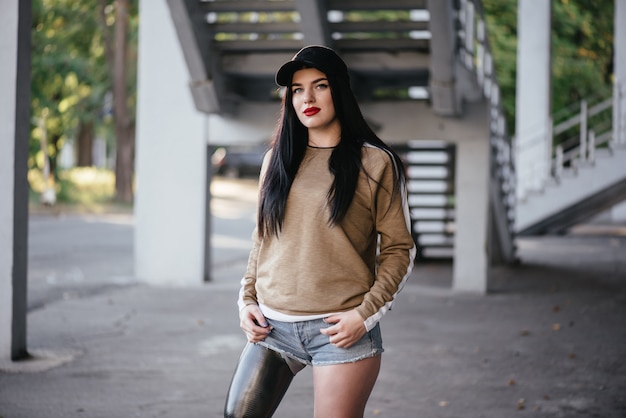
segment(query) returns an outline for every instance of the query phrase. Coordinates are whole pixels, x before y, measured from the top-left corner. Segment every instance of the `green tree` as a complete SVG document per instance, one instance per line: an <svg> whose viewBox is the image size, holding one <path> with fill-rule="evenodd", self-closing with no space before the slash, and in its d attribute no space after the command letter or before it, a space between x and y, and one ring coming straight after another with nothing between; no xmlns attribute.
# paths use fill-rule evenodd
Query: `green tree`
<svg viewBox="0 0 626 418"><path fill-rule="evenodd" d="M559 111L583 99L602 97L608 97L611 93L611 84L613 49L613 30L614 0L597 0L593 1L585 0L559 0L553 2L552 15L552 52L553 68L552 77L553 90L552 105L553 111Z"/></svg>
<svg viewBox="0 0 626 418"><path fill-rule="evenodd" d="M577 102L583 98L606 97L611 94L611 80L613 69L613 30L614 0L552 0L552 108L554 113L572 107L577 108ZM515 110L517 29L517 0L483 0L489 37L509 127L514 126Z"/></svg>
<svg viewBox="0 0 626 418"><path fill-rule="evenodd" d="M135 127L137 39L138 17L137 4L128 0L98 0L98 7L103 37L107 68L112 87L113 103L114 128L116 140L116 161L115 170L116 200L123 202L131 202L133 198L133 178Z"/></svg>
<svg viewBox="0 0 626 418"><path fill-rule="evenodd" d="M97 22L93 13L95 0L76 2L69 0L33 0L33 9L31 93L32 97L31 110L33 117L30 166L42 166L45 154L49 155L52 173L56 173L56 161L60 150L64 143L72 137L80 126L94 126L107 88L103 54L98 41ZM49 145L47 150L41 150L39 146L43 134L42 129L46 129Z"/></svg>
<svg viewBox="0 0 626 418"><path fill-rule="evenodd" d="M515 125L514 121L515 115L516 73L517 33L517 0L483 0L483 5L485 12L486 25L488 29L489 40L501 93L502 101L508 125L510 131Z"/></svg>
<svg viewBox="0 0 626 418"><path fill-rule="evenodd" d="M78 147L79 165L91 165L91 144L95 134L110 137L115 133L117 155L116 172L120 177L116 191L117 200L128 202L132 200L132 181L134 140L136 53L138 14L136 1L126 0L33 0L32 53L32 113L33 117L30 166L42 167L45 155L49 155L52 172L57 173L57 156L64 143L75 137ZM43 130L47 133L48 147L43 151L40 146ZM111 105L115 110L106 109L107 97L112 95L115 103Z"/></svg>

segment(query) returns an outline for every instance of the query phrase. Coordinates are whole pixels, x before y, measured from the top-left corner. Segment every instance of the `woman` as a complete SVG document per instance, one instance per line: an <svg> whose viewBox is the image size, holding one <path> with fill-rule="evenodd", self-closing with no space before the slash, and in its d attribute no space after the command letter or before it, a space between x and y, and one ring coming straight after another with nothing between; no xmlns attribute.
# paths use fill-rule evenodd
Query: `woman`
<svg viewBox="0 0 626 418"><path fill-rule="evenodd" d="M379 323L412 270L415 248L410 231L403 165L397 155L373 133L365 121L350 87L347 65L333 50L320 46L310 46L302 49L276 73L276 83L287 88L283 97L281 116L271 149L265 157L262 170L257 225L253 237L253 244L239 296L240 325L248 340L232 380L225 406L225 417L271 417L295 374L308 364L313 367L315 417L361 417L378 375L383 351Z"/></svg>

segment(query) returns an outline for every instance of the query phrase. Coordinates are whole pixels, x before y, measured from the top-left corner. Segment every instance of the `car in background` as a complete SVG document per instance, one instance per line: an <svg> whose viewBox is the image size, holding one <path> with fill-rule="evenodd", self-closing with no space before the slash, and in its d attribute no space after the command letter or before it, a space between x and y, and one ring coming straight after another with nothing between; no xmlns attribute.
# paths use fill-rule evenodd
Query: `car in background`
<svg viewBox="0 0 626 418"><path fill-rule="evenodd" d="M259 176L263 158L269 147L266 143L261 144L245 145L229 145L215 146L211 156L211 162L217 175L233 178L254 177Z"/></svg>

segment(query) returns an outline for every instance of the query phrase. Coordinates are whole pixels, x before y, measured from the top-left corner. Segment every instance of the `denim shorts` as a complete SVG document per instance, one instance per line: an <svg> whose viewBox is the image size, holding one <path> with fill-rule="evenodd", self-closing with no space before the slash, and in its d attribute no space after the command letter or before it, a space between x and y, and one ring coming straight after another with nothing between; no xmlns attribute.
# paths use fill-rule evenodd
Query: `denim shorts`
<svg viewBox="0 0 626 418"><path fill-rule="evenodd" d="M320 329L329 327L333 325L321 319L297 322L286 322L278 321L267 318L268 322L273 329L267 337L258 344L283 354L304 364L316 366L339 364L354 362L381 354L384 350L382 344L382 338L379 323L358 341L348 348L340 348L333 345L329 342L329 336L320 333Z"/></svg>

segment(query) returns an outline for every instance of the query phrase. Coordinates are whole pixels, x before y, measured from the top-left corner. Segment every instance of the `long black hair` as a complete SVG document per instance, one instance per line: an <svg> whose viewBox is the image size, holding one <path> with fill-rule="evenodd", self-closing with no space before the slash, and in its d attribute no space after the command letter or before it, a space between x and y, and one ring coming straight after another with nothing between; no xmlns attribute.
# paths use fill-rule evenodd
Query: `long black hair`
<svg viewBox="0 0 626 418"><path fill-rule="evenodd" d="M339 224L347 213L354 196L360 171L363 170L361 159L362 146L366 143L384 150L391 156L394 169L395 194L399 191L405 180L404 166L398 155L374 133L364 118L348 82L339 79L333 74L326 74L330 88L336 115L341 125L341 139L332 152L329 162L329 170L335 177L327 195L330 206L329 224ZM271 146L271 157L261 185L257 222L258 234L262 237L269 235L278 235L282 227L288 194L306 151L308 142L308 130L299 120L292 104L293 93L288 86L283 94L280 117Z"/></svg>

